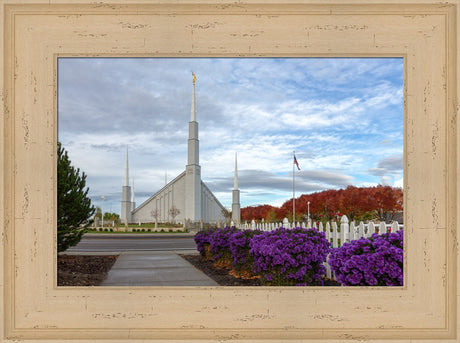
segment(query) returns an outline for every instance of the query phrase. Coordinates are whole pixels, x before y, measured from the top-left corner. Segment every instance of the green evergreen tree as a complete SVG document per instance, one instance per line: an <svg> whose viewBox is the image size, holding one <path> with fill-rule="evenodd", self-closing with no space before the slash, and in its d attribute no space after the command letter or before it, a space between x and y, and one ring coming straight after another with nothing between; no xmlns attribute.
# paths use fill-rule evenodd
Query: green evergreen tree
<svg viewBox="0 0 460 343"><path fill-rule="evenodd" d="M57 177L58 181L57 198L58 211L57 216L57 244L58 252L64 251L68 248L77 244L91 222L90 218L96 210L91 204L91 200L87 196L89 188L85 190L86 182L86 176L83 171L80 177L80 168L75 169L72 165L67 153L58 141L58 154Z"/></svg>

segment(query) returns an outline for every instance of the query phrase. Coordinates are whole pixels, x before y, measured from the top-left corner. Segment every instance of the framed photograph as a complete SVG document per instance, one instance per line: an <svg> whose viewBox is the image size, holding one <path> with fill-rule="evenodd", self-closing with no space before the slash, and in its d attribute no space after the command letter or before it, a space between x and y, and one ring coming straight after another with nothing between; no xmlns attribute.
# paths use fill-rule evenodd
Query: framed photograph
<svg viewBox="0 0 460 343"><path fill-rule="evenodd" d="M460 335L458 305L459 293L457 228L459 223L457 196L459 189L457 151L458 147L457 118L459 107L458 43L460 11L456 0L441 2L408 0L403 3L350 0L338 2L311 0L283 3L279 1L210 2L176 1L41 2L37 0L6 0L1 3L3 53L0 57L3 66L0 168L1 211L0 286L0 341L92 342L100 340L121 342L194 341L289 341L330 342L334 341L457 342ZM402 58L404 67L404 287L58 287L56 274L57 176L57 64L60 57L281 57Z"/></svg>

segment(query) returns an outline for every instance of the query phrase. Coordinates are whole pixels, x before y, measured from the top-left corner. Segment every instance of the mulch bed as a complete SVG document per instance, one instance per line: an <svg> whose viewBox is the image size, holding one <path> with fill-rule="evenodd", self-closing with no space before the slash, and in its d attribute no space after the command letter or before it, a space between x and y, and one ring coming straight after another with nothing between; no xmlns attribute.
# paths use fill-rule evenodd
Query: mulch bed
<svg viewBox="0 0 460 343"><path fill-rule="evenodd" d="M58 286L97 286L105 279L108 272L115 262L118 256L108 255L110 256L94 256L72 255L58 255L58 262L57 271L58 277Z"/></svg>
<svg viewBox="0 0 460 343"><path fill-rule="evenodd" d="M229 270L225 268L219 268L215 267L213 261L206 260L199 255L179 255L193 265L196 268L200 270L211 278L215 281L221 286L261 286L261 283L259 279L246 279L238 278L229 274Z"/></svg>
<svg viewBox="0 0 460 343"><path fill-rule="evenodd" d="M257 278L247 279L240 278L233 276L231 271L227 268L223 267L219 268L215 266L213 262L204 258L199 255L179 255L193 265L196 268L203 272L215 281L221 286L262 286L261 280ZM342 286L334 280L326 279L322 281L324 281L324 286Z"/></svg>
<svg viewBox="0 0 460 343"><path fill-rule="evenodd" d="M100 285L115 262L118 256L111 255L105 256L67 255L58 255L58 286L96 286ZM235 277L228 268L220 267L216 267L212 261L206 260L199 255L179 255L184 259L213 279L221 286L261 286L260 279L256 278L246 279ZM340 284L332 280L324 280L324 286L340 286Z"/></svg>

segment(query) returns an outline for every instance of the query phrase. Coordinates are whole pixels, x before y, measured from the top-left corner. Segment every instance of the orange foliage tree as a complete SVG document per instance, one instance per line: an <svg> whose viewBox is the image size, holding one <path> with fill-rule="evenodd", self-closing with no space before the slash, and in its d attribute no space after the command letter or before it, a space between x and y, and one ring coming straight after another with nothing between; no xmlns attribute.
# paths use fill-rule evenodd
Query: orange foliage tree
<svg viewBox="0 0 460 343"><path fill-rule="evenodd" d="M263 219L267 221L273 219L275 213L276 218L277 216L277 212L278 208L270 205L261 205L257 206L252 206L246 207L241 209L240 216L241 214L241 220L245 221L246 220L248 221L253 219L259 221Z"/></svg>
<svg viewBox="0 0 460 343"><path fill-rule="evenodd" d="M379 185L374 187L361 187L349 186L345 189L333 190L328 190L302 195L296 199L296 220L301 220L306 218L308 207L308 202L310 202L310 215L315 220L328 220L345 215L351 220L364 220L368 219L393 220L396 213L403 210L403 190L400 188L396 188L388 186ZM268 205L254 206L246 207L241 209L241 216L242 220L275 220L279 221L286 217L292 218L293 201L291 197L280 208Z"/></svg>

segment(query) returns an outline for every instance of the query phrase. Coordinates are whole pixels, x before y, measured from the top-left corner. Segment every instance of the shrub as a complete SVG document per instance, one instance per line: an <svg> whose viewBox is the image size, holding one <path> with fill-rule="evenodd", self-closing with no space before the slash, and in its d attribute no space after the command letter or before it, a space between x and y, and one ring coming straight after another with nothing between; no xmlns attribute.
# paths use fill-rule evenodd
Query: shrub
<svg viewBox="0 0 460 343"><path fill-rule="evenodd" d="M207 229L199 231L195 234L194 239L197 246L197 249L201 256L206 258L207 259L211 259L210 252L210 242L211 236L213 232L216 229ZM209 252L209 256L207 256L207 252Z"/></svg>
<svg viewBox="0 0 460 343"><path fill-rule="evenodd" d="M232 261L232 265L236 272L241 275L243 274L249 276L252 274L251 265L252 267L253 259L249 252L249 244L251 240L254 236L263 233L259 230L246 229L241 231L240 230L233 233L230 238L230 244L229 248L231 253Z"/></svg>
<svg viewBox="0 0 460 343"><path fill-rule="evenodd" d="M148 229L148 232L151 232L151 229Z"/></svg>
<svg viewBox="0 0 460 343"><path fill-rule="evenodd" d="M305 285L312 285L323 284L322 277L326 271L323 264L326 260L327 256L330 251L330 245L323 232L318 232L315 228L309 229L298 228L292 229L286 229L282 227L275 230L260 234L253 237L250 242L250 253L254 260L252 268L255 273L261 276L261 280L264 285L280 286Z"/></svg>
<svg viewBox="0 0 460 343"><path fill-rule="evenodd" d="M374 234L369 238L362 238L346 243L339 248L334 248L329 258L329 264L335 273L338 282L347 286L403 286L403 229L394 233Z"/></svg>
<svg viewBox="0 0 460 343"><path fill-rule="evenodd" d="M231 268L231 258L230 243L230 239L233 233L237 232L237 230L234 226L230 227L226 226L227 227L217 229L213 231L210 237L210 249L212 258L214 262L218 265L227 267Z"/></svg>

